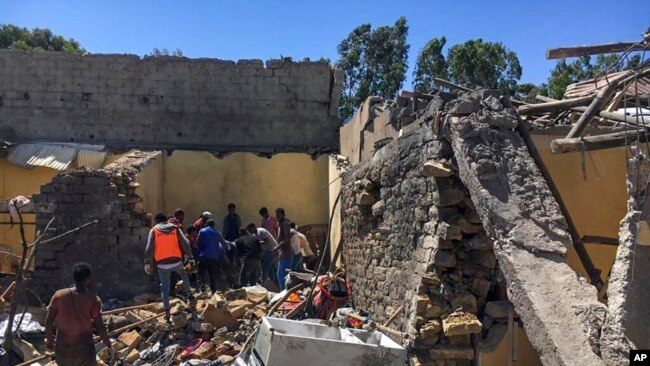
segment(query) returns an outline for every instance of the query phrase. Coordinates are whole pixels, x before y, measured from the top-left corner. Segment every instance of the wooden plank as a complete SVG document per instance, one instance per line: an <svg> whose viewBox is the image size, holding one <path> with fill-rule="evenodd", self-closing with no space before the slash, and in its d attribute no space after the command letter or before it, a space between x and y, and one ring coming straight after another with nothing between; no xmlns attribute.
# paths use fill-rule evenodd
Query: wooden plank
<svg viewBox="0 0 650 366"><path fill-rule="evenodd" d="M586 96L584 97L575 98L569 99L559 100L555 100L544 103L534 104L529 104L518 107L517 111L520 115L539 114L549 112L556 112L574 107L581 106L586 106L594 100L594 96Z"/></svg>
<svg viewBox="0 0 650 366"><path fill-rule="evenodd" d="M433 95L412 91L408 91L404 90L401 92L401 96L404 97L410 98L421 99L429 101L433 99L434 97Z"/></svg>
<svg viewBox="0 0 650 366"><path fill-rule="evenodd" d="M551 140L551 152L555 154L582 151L589 151L620 147L635 141L644 142L649 141L647 132L642 131L630 130L621 132L576 138L568 138Z"/></svg>
<svg viewBox="0 0 650 366"><path fill-rule="evenodd" d="M585 111L580 117L579 120L575 123L570 131L565 138L572 138L580 135L583 131L591 122L594 116L602 110L610 99L610 98L619 86L618 80L613 80L608 85L601 89Z"/></svg>
<svg viewBox="0 0 650 366"><path fill-rule="evenodd" d="M474 91L474 90L451 82L450 81L438 78L433 79L435 80L436 84L452 89L468 92Z"/></svg>
<svg viewBox="0 0 650 366"><path fill-rule="evenodd" d="M556 48L547 50L546 55L546 59L556 59L572 57L576 57L610 53L616 53L628 51L638 51L647 50L650 44L646 43L645 44L636 42L620 42L616 43L612 43L586 46L587 45Z"/></svg>
<svg viewBox="0 0 650 366"><path fill-rule="evenodd" d="M636 117L627 115L621 113L617 113L605 110L598 112L596 116L613 121L619 122L626 123L636 124ZM536 98L545 102L554 102L559 100L539 95ZM581 106L569 108L570 110L583 113L587 110L587 107ZM650 118L647 123L650 124Z"/></svg>

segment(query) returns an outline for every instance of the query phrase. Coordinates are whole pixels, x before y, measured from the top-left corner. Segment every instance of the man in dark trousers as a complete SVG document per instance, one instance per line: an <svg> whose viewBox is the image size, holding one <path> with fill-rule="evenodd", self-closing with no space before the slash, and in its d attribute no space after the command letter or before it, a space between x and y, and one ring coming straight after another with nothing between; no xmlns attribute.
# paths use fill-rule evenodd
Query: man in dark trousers
<svg viewBox="0 0 650 366"><path fill-rule="evenodd" d="M224 255L224 251L230 246L224 239L221 233L215 229L215 220L209 219L206 227L200 230L197 239L197 247L196 251L199 258L199 279L204 280L206 273L209 278L210 288L213 294L217 291L217 277L221 270L221 266L227 265L228 260ZM201 281L202 284L206 282Z"/></svg>
<svg viewBox="0 0 650 366"><path fill-rule="evenodd" d="M183 265L183 254L187 257L189 261L193 262L194 260L189 242L176 225L167 223L167 217L165 213L159 212L155 217L156 225L150 231L145 251L145 272L150 275L154 272L151 264L155 263L159 273L161 288L161 294L167 322L170 322L170 306L169 299L172 273L177 273L182 280L183 288L189 300L193 300L194 298L190 290L189 279Z"/></svg>
<svg viewBox="0 0 650 366"><path fill-rule="evenodd" d="M278 274L278 285L281 291L285 289L285 278L288 272L291 268L294 254L291 244L290 220L287 219L283 208L277 208L275 212L279 227L278 245L274 250L279 251Z"/></svg>
<svg viewBox="0 0 650 366"><path fill-rule="evenodd" d="M56 364L68 366L96 366L95 348L93 338L93 329L97 332L105 346L109 349L109 358L113 359L115 354L102 319L102 306L100 298L88 291L91 283L92 268L89 264L81 262L74 265L73 272L75 283L74 287L58 290L52 297L47 311L45 335L47 348L55 350ZM54 321L57 325L56 341L53 334Z"/></svg>
<svg viewBox="0 0 650 366"><path fill-rule="evenodd" d="M245 234L236 240L235 243L239 254L242 260L242 265L240 273L240 286L253 286L257 284L260 278L261 263L262 257L262 250L260 241L257 234L257 227L253 222L247 225Z"/></svg>

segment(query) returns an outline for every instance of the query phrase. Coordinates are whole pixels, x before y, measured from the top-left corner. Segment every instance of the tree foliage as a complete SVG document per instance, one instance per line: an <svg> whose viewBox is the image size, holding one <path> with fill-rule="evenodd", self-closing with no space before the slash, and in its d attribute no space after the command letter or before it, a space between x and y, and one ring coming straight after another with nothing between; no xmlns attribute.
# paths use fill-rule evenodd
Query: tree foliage
<svg viewBox="0 0 650 366"><path fill-rule="evenodd" d="M435 77L447 79L448 71L448 65L442 52L447 40L444 36L440 38L434 38L429 41L420 52L418 57L413 75L414 79L413 86L416 91L426 93L432 90L436 87L435 82Z"/></svg>
<svg viewBox="0 0 650 366"><path fill-rule="evenodd" d="M149 54L149 56L155 56L153 57L164 56L183 56L183 51L177 48L171 51L170 52L167 48L157 49L159 48L154 48Z"/></svg>
<svg viewBox="0 0 650 366"><path fill-rule="evenodd" d="M423 48L418 57L414 74L414 88L419 91L425 92L434 88L433 81L435 77L448 79L457 84L472 88L482 87L500 89L507 93L512 94L516 91L517 82L521 77L522 70L517 55L500 43L485 42L481 39L470 40L462 44L455 45L449 49L446 58L442 55L442 50L447 40L443 37L439 39L434 38Z"/></svg>
<svg viewBox="0 0 650 366"><path fill-rule="evenodd" d="M547 92L550 97L556 99L562 99L568 85L581 81L594 78L603 75L607 73L620 71L637 66L640 62L640 55L634 55L628 59L622 60L617 54L606 54L604 55L598 55L593 63L591 56L583 56L576 59L572 62L567 62L564 58L558 61L548 80L548 88Z"/></svg>
<svg viewBox="0 0 650 366"><path fill-rule="evenodd" d="M400 17L393 26L382 26L373 30L370 24L363 24L354 29L338 46L338 52L340 59L336 65L343 70L345 79L339 110L341 118L345 119L352 116L357 107L373 94L386 98L394 98L402 86L407 68L407 62L409 46L406 42L408 27L406 18Z"/></svg>
<svg viewBox="0 0 650 366"><path fill-rule="evenodd" d="M66 39L62 36L53 34L52 31L46 28L35 28L30 31L26 28L8 24L2 24L0 27L0 48L5 49L9 48L27 50L52 51L56 51L82 54L87 51L79 45L79 43L73 39Z"/></svg>

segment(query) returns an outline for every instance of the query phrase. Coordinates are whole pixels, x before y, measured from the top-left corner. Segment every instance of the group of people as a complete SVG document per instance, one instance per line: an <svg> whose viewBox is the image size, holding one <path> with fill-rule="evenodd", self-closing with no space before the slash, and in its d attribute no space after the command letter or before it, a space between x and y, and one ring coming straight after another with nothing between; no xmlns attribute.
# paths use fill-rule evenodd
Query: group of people
<svg viewBox="0 0 650 366"><path fill-rule="evenodd" d="M310 244L305 235L297 231L295 224L288 219L283 208L276 208L275 216L271 216L266 206L260 209L261 222L259 226L252 222L243 227L241 218L237 213L235 204L231 203L227 206L228 214L223 218L222 231L218 230L212 214L206 210L191 226L184 227L185 212L178 208L170 219L162 212L155 215L155 225L150 231L145 251L145 271L152 275L155 266L158 270L161 286L161 295L165 311L169 312L169 298L176 279L182 280L183 289L189 299L193 299L190 289L190 282L196 283L200 291L207 291L208 285L211 292L244 286L252 286L270 280L277 283L280 290L284 290L288 272L313 269L313 265L320 253ZM190 278L185 267L198 268L195 278Z"/></svg>
<svg viewBox="0 0 650 366"><path fill-rule="evenodd" d="M178 208L169 219L165 213L155 214L155 225L150 231L145 251L145 272L152 275L155 265L160 279L162 299L168 322L170 314L170 296L175 276L182 280L182 285L188 299L193 300L187 268L194 268L198 263L197 283L202 291L207 283L213 293L219 288L254 285L270 279L276 282L282 291L285 287L285 278L289 271L310 270L320 253L307 239L286 216L284 208L276 208L274 217L270 215L267 208L263 207L259 210L261 226L251 223L243 227L235 205L228 204L228 215L224 218L221 233L217 228L211 213L206 211L191 225L184 228L185 213ZM95 350L92 331L95 330L109 351L109 358L113 358L115 353L103 322L101 299L89 292L92 270L88 263L78 263L73 267L74 286L57 291L50 300L46 321L46 345L55 351L57 363L61 365L95 365ZM57 325L56 338L53 331L55 320Z"/></svg>

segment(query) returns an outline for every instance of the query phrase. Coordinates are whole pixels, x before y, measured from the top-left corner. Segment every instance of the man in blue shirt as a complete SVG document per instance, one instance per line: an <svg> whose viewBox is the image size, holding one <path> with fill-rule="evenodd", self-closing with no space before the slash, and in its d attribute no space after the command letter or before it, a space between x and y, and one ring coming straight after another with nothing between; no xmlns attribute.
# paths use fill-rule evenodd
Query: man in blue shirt
<svg viewBox="0 0 650 366"><path fill-rule="evenodd" d="M197 239L197 254L199 258L199 275L202 289L205 291L204 282L206 271L209 278L211 293L217 292L217 277L220 271L220 266L219 262L225 260L227 261L227 257L222 255L225 249L230 247L219 231L215 229L215 220L209 219L206 223L206 227L200 230Z"/></svg>

